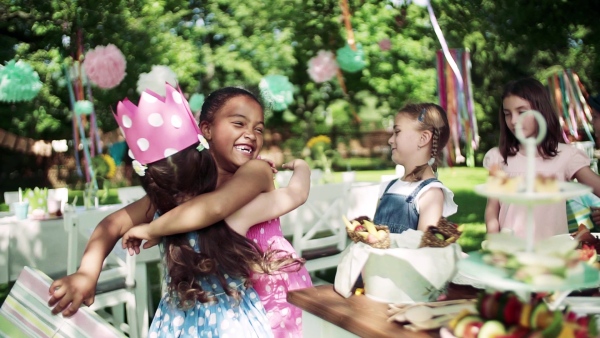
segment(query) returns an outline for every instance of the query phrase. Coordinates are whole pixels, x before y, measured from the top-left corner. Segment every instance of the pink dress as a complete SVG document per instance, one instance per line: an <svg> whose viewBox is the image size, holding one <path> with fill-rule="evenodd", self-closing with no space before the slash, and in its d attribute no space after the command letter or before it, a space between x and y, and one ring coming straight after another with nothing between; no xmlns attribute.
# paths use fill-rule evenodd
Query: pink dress
<svg viewBox="0 0 600 338"><path fill-rule="evenodd" d="M291 337L302 337L302 310L288 303L286 299L288 291L310 287L312 286L312 282L309 273L303 265L300 270L294 272L295 268L290 271L280 271L272 275L260 274L256 274L252 276L253 287L257 292L267 313L267 318L269 319L273 333L276 338ZM261 248L262 250L277 249L292 253L296 256L295 250L292 246L283 236L279 218L273 220L257 224L250 228L247 234L247 238L254 240Z"/></svg>

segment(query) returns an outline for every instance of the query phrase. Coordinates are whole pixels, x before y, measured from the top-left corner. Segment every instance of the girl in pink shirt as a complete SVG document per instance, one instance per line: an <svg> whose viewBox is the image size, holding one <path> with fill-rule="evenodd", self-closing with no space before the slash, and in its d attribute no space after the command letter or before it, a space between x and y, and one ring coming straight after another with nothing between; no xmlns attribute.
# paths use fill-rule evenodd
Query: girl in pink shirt
<svg viewBox="0 0 600 338"><path fill-rule="evenodd" d="M547 122L547 135L538 146L535 161L536 172L545 176L555 176L558 181L569 181L575 179L580 183L591 186L595 195L600 196L600 177L589 168L590 159L583 151L563 143L562 132L558 116L551 103L547 90L538 80L527 78L507 83L502 96L502 106L500 110L500 144L486 153L483 164L488 170L495 164L511 177L520 176L524 177L527 169L525 150L515 135L516 122L520 114L529 110L538 110ZM506 228L512 230L517 237L526 238L526 221L527 211L525 206L501 202L490 198L487 202L485 213L487 232L494 233ZM535 240L541 239L568 232L565 200L557 203L534 206ZM538 126L533 116L528 116L522 123L524 137L535 137L538 131Z"/></svg>

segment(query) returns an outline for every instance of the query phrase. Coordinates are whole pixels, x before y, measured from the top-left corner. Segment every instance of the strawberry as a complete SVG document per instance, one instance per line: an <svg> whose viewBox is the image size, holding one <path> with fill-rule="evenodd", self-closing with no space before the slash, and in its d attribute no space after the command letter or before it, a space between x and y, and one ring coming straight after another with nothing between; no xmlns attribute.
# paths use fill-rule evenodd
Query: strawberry
<svg viewBox="0 0 600 338"><path fill-rule="evenodd" d="M362 232L366 231L366 228L364 226L360 225L359 225L355 227L354 231L364 231Z"/></svg>

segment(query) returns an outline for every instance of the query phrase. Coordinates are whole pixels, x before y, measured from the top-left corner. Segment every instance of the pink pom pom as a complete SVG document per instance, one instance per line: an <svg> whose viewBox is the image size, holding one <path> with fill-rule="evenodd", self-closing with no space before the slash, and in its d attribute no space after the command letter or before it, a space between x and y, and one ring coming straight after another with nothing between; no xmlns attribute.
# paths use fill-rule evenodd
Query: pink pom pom
<svg viewBox="0 0 600 338"><path fill-rule="evenodd" d="M110 44L105 47L103 46L99 46L94 49L87 52L83 65L86 74L89 80L100 88L109 89L118 85L123 79L125 75L126 61L124 56L122 53L115 45Z"/></svg>
<svg viewBox="0 0 600 338"><path fill-rule="evenodd" d="M309 60L308 65L308 73L312 80L318 83L324 82L329 80L333 78L337 73L339 68L337 63L335 54L333 52L321 50L317 55Z"/></svg>
<svg viewBox="0 0 600 338"><path fill-rule="evenodd" d="M380 48L381 51L387 51L391 49L391 43L390 39L382 39L378 44Z"/></svg>

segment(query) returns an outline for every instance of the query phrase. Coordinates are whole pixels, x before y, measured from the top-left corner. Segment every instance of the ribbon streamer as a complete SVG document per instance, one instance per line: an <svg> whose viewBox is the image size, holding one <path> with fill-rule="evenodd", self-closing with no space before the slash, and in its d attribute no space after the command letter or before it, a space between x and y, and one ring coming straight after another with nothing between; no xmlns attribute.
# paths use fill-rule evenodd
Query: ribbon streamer
<svg viewBox="0 0 600 338"><path fill-rule="evenodd" d="M445 56L451 68L454 73L457 80L460 91L464 91L464 86L462 78L460 74L460 71L457 65L450 52L440 27L438 23L431 4L432 3L428 2L427 6L431 22L433 26L435 32L441 45Z"/></svg>

